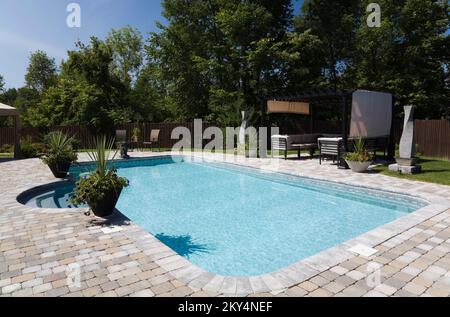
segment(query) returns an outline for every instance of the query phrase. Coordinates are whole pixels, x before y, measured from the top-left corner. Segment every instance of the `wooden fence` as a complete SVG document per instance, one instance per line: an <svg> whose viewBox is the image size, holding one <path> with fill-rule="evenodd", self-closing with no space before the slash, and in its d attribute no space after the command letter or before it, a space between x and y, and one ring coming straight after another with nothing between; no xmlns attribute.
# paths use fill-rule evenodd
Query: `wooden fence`
<svg viewBox="0 0 450 317"><path fill-rule="evenodd" d="M425 156L448 159L450 160L450 120L415 120L415 126L416 142L419 147L419 152ZM166 148L171 148L178 140L171 139L171 135L174 128L179 127L184 127L190 130L193 137L194 126L193 122L188 123L161 123L127 124L118 128L127 130L130 137L134 128L139 127L141 132L140 137L140 141L149 141L151 130L156 129L161 130L160 137L161 147ZM326 121L314 121L312 124L310 120L305 119L287 122L281 126L281 133L286 134L296 134L309 133L312 127L314 133L340 134L341 130L341 126L340 122ZM92 135L87 128L79 126L63 126L61 127L53 127L50 131L60 130L70 135L74 135L78 141L81 148L90 148L92 144ZM41 130L34 128L22 128L21 133L22 137L26 136L30 136L34 142L42 142L43 137L48 131ZM14 128L4 127L0 127L0 147L5 145L14 143ZM399 143L402 131L402 120L394 121L394 128L393 132L395 143ZM203 131L212 125L203 124ZM205 145L209 140L204 140Z"/></svg>
<svg viewBox="0 0 450 317"><path fill-rule="evenodd" d="M415 132L416 144L418 144L418 151L424 155L432 157L443 158L450 160L450 120L416 120L415 123Z"/></svg>

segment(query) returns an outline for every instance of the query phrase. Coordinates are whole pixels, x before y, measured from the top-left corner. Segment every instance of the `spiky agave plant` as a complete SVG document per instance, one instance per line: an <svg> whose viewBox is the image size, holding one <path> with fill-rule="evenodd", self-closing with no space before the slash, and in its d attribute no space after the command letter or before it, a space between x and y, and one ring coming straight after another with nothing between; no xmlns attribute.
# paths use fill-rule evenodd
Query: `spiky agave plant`
<svg viewBox="0 0 450 317"><path fill-rule="evenodd" d="M126 178L119 177L116 170L112 164L117 154L117 150L113 150L115 142L113 138L109 139L105 136L98 136L95 141L95 150L88 153L90 159L96 163L96 170L87 177L81 179L77 182L74 194L70 200L76 205L88 204L96 215L101 216L105 216L112 213L119 196L123 188L128 186L129 182Z"/></svg>
<svg viewBox="0 0 450 317"><path fill-rule="evenodd" d="M370 162L373 160L373 156L366 150L365 143L365 142L361 137L353 141L354 145L354 151L346 154L345 158L346 160L351 161L363 163L364 162Z"/></svg>
<svg viewBox="0 0 450 317"><path fill-rule="evenodd" d="M95 140L95 147L94 145L95 150L87 153L91 161L96 162L96 170L99 174L104 175L112 168L110 162L114 161L117 155L118 151L114 150L115 138L109 138L105 135L97 136ZM113 153L111 157L110 156L111 153Z"/></svg>
<svg viewBox="0 0 450 317"><path fill-rule="evenodd" d="M77 160L77 156L73 148L74 138L69 136L59 131L48 133L48 135L45 138L45 142L46 146L45 153L44 157L42 159L44 163L50 166L56 164L63 162L66 163L72 163Z"/></svg>

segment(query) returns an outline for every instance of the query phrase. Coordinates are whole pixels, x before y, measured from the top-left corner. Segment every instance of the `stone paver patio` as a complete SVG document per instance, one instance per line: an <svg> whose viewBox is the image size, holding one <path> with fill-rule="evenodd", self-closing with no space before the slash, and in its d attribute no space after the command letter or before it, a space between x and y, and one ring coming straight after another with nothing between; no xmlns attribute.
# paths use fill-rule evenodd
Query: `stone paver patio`
<svg viewBox="0 0 450 317"><path fill-rule="evenodd" d="M450 296L450 187L411 181L375 174L355 174L328 164L319 167L318 160L239 160L238 164L280 171L285 173L404 193L428 200L430 205L410 215L277 272L258 277L242 278L217 276L197 268L136 225L119 214L107 220L84 215L83 210L66 210L40 209L23 206L15 200L18 194L37 186L55 182L49 170L38 159L0 163L0 296L252 296ZM376 253L364 256L348 249L362 245ZM132 153L133 157L150 156L148 153ZM222 159L218 156L209 155L210 159ZM87 156L81 155L81 160L85 160Z"/></svg>

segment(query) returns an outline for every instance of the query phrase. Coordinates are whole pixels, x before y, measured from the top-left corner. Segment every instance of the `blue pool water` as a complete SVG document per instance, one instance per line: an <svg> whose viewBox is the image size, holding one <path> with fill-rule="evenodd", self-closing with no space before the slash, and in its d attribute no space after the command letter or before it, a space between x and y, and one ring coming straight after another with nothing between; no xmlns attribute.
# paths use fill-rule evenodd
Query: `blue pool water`
<svg viewBox="0 0 450 317"><path fill-rule="evenodd" d="M190 261L206 270L217 274L237 276L258 275L275 271L307 257L346 241L425 206L423 202L404 196L323 182L281 174L270 174L251 169L216 163L174 162L170 159L121 163L117 166L119 174L130 179L130 186L124 190L117 207L122 213ZM81 173L81 169L74 169L73 173Z"/></svg>
<svg viewBox="0 0 450 317"><path fill-rule="evenodd" d="M23 194L19 196L18 201L32 207L45 208L77 208L78 206L73 205L70 201L70 197L72 196L74 189L74 183L59 183L51 185L42 187Z"/></svg>

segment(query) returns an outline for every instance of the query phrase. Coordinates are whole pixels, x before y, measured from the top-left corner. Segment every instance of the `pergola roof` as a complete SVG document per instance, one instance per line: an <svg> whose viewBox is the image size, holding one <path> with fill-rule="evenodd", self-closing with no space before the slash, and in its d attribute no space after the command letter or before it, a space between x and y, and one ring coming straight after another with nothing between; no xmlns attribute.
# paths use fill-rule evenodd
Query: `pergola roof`
<svg viewBox="0 0 450 317"><path fill-rule="evenodd" d="M289 101L293 102L294 101L303 102L318 103L323 102L328 103L333 102L340 103L343 97L351 96L354 90L343 90L324 88L320 88L318 89L314 89L308 90L295 94L286 95L282 96L272 96L267 98L267 100Z"/></svg>
<svg viewBox="0 0 450 317"><path fill-rule="evenodd" d="M19 113L16 108L14 108L10 106L0 103L0 116L18 116L19 114Z"/></svg>

